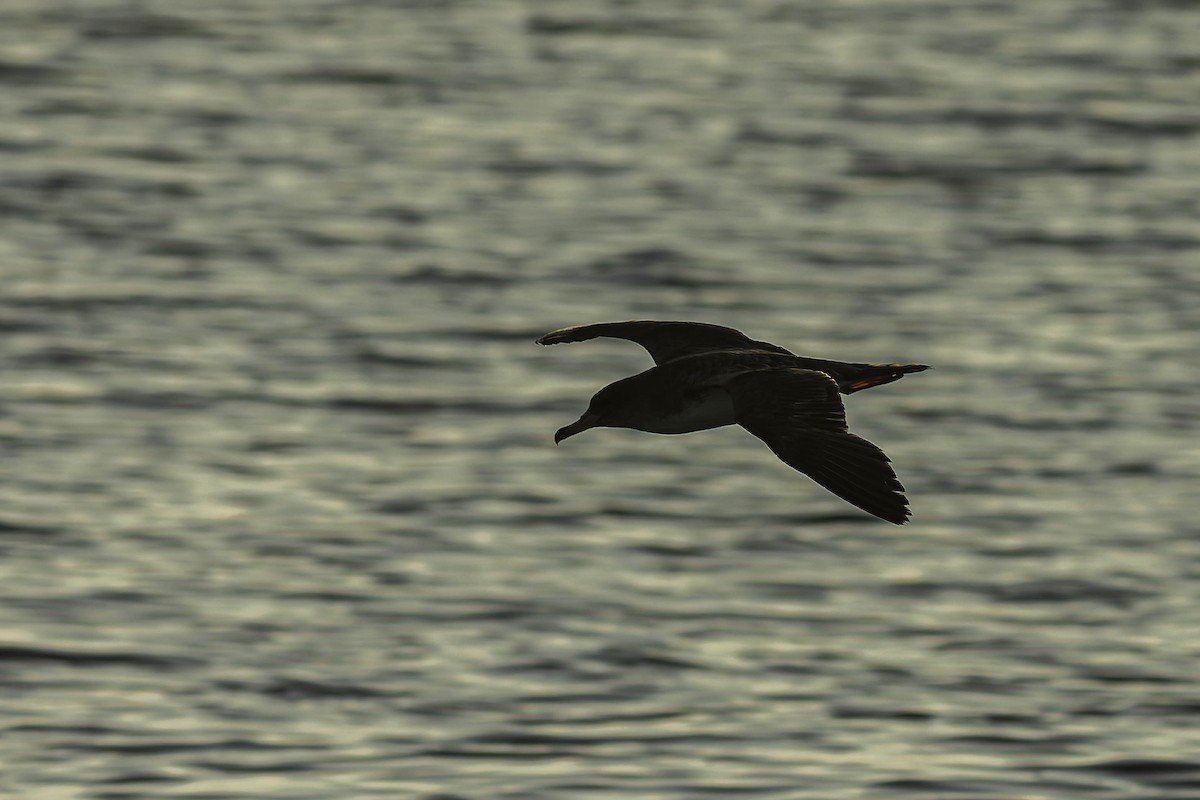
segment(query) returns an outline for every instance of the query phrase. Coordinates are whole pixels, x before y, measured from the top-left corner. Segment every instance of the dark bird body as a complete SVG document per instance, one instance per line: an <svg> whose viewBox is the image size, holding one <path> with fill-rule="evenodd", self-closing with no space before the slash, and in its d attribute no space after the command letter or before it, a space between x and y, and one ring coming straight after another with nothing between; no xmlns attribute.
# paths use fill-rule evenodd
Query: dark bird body
<svg viewBox="0 0 1200 800"><path fill-rule="evenodd" d="M841 395L900 379L903 375L928 369L926 365L851 363L800 357L774 344L753 340L734 329L704 323L682 322L630 321L579 326L552 331L536 341L545 345L607 337L631 340L647 349L657 365L647 371L615 382L597 392L583 417L555 433L556 443L592 427L624 427L653 433L678 434L737 424L764 441L779 458L843 499L879 518L902 525L909 517L907 500L886 455L873 444L847 431Z"/></svg>

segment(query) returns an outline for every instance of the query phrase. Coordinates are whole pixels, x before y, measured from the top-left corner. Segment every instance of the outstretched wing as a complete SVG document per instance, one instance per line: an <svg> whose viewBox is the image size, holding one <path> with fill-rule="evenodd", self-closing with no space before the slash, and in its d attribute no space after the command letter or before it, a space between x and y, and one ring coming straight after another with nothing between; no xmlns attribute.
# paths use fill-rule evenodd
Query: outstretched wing
<svg viewBox="0 0 1200 800"><path fill-rule="evenodd" d="M633 321L601 323L564 328L546 334L537 340L537 344L548 345L589 340L600 337L624 339L637 343L648 351L656 364L660 365L684 356L723 350L755 350L786 354L791 354L786 349L769 343L753 340L735 329L712 324L691 322L639 320Z"/></svg>
<svg viewBox="0 0 1200 800"><path fill-rule="evenodd" d="M785 463L808 476L829 491L870 514L896 524L904 524L909 517L908 502L887 456L875 445L848 431L837 382L823 372L800 369L773 369L745 373L733 379L727 386L733 398L737 422L765 443Z"/></svg>

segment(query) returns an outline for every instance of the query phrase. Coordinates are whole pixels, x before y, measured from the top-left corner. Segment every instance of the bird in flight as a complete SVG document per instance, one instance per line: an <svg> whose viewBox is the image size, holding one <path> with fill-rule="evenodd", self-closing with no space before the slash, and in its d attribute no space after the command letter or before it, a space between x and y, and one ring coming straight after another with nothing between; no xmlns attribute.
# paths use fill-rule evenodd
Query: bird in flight
<svg viewBox="0 0 1200 800"><path fill-rule="evenodd" d="M887 456L872 443L848 431L841 395L896 381L908 373L925 371L928 365L851 363L798 356L777 345L754 340L734 329L708 323L642 320L574 326L553 331L537 339L537 344L548 345L607 337L629 340L642 346L653 357L655 367L607 385L594 395L586 412L576 421L556 431L555 443L593 427L619 427L664 434L679 434L738 424L763 441L782 461L856 507L893 524L904 524L910 516L907 499Z"/></svg>

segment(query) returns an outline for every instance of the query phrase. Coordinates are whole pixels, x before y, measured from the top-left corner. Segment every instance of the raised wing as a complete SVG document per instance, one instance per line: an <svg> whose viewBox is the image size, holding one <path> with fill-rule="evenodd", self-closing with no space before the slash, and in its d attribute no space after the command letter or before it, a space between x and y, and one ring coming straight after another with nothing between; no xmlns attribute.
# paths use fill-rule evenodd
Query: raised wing
<svg viewBox="0 0 1200 800"><path fill-rule="evenodd" d="M785 463L806 475L831 492L868 513L895 524L905 524L910 514L904 490L890 465L890 459L875 445L848 431L837 383L826 373L802 369L773 369L746 373L733 379L727 386L733 398L736 422L761 440Z"/></svg>
<svg viewBox="0 0 1200 800"><path fill-rule="evenodd" d="M751 339L735 329L712 324L694 322L638 320L634 321L601 323L564 328L546 334L537 340L537 344L548 345L589 340L600 337L624 339L637 343L647 350L656 364L660 365L684 356L723 350L757 350L791 355L790 351L776 345Z"/></svg>

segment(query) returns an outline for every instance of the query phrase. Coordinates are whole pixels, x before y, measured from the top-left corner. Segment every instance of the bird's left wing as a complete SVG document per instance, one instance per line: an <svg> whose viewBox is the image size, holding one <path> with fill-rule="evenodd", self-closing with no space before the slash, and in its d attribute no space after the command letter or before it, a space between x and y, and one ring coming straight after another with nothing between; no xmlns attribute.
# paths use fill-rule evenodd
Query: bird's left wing
<svg viewBox="0 0 1200 800"><path fill-rule="evenodd" d="M747 372L733 378L726 386L732 397L738 424L763 441L782 461L848 502L877 517L896 524L904 524L910 515L904 489L890 465L890 459L875 445L848 431L838 385L827 373L811 370L785 368Z"/></svg>

